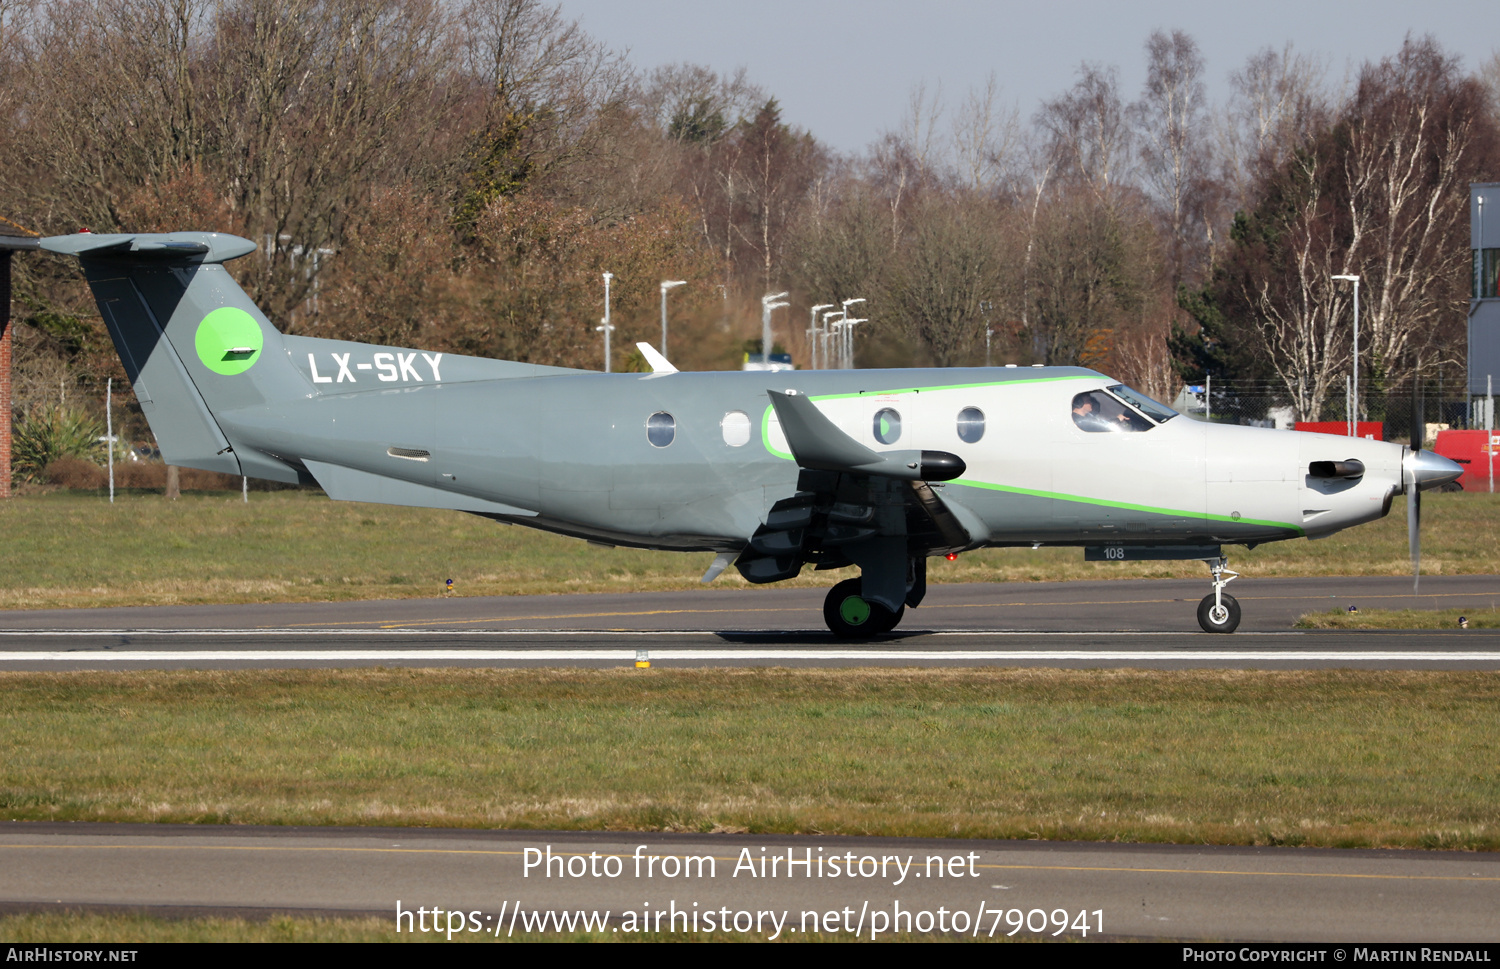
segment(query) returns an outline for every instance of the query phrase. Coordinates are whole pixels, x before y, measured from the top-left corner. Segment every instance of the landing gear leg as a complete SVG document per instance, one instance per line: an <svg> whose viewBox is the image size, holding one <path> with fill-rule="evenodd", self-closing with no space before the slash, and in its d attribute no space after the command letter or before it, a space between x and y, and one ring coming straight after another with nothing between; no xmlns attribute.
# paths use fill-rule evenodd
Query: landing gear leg
<svg viewBox="0 0 1500 969"><path fill-rule="evenodd" d="M864 599L861 594L862 581L859 577L842 581L829 590L824 605L825 622L836 637L843 639L869 639L894 628L904 613L905 605L895 612L876 602Z"/></svg>
<svg viewBox="0 0 1500 969"><path fill-rule="evenodd" d="M1223 591L1228 582L1239 577L1239 573L1227 569L1227 558L1221 557L1210 562L1214 591L1200 602L1197 612L1198 623L1205 632L1216 633L1233 633L1239 624L1241 616L1241 610L1237 600Z"/></svg>

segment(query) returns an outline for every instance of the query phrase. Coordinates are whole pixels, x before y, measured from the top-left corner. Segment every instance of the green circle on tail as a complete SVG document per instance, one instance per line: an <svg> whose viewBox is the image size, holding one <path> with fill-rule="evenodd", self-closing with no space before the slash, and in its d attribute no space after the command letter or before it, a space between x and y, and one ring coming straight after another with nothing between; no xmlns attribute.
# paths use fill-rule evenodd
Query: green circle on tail
<svg viewBox="0 0 1500 969"><path fill-rule="evenodd" d="M200 359L210 370L223 375L235 375L249 369L259 357L264 345L264 336L258 322L246 311L231 307L222 307L206 315L198 326L195 339L195 348Z"/></svg>

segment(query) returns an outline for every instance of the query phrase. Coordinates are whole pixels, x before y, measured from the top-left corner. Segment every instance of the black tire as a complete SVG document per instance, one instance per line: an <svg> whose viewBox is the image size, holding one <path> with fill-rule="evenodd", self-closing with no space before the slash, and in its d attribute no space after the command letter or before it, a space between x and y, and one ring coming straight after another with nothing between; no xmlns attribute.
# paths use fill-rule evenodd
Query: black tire
<svg viewBox="0 0 1500 969"><path fill-rule="evenodd" d="M1211 633L1233 633L1241 621L1241 607L1231 595L1221 593L1219 597L1223 607L1222 614L1215 616L1215 596L1211 593L1200 602L1197 612L1198 621L1203 631Z"/></svg>
<svg viewBox="0 0 1500 969"><path fill-rule="evenodd" d="M825 599L823 611L826 624L835 636L842 639L869 639L891 630L898 624L904 613L905 605L894 613L882 605L865 600L861 595L862 581L858 577L841 581L831 589Z"/></svg>

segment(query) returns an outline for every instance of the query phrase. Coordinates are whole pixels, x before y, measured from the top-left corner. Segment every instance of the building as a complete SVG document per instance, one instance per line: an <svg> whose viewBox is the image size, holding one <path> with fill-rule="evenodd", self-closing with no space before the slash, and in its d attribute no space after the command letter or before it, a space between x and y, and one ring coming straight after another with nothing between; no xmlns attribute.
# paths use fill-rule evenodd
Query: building
<svg viewBox="0 0 1500 969"><path fill-rule="evenodd" d="M1473 413L1473 427L1493 427L1492 398L1493 384L1500 384L1500 183L1475 183L1470 185L1471 199L1471 240L1473 281L1468 320L1467 392L1471 398L1481 398Z"/></svg>

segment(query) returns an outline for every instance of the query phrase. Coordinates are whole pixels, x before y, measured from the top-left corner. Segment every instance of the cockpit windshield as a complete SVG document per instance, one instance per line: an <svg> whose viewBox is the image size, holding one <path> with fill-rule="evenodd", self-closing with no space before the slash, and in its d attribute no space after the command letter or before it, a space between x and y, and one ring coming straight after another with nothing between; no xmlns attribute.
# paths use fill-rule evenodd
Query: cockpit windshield
<svg viewBox="0 0 1500 969"><path fill-rule="evenodd" d="M1076 425L1084 431L1094 433L1124 433L1148 431L1154 427L1153 423L1123 404L1120 400L1103 391L1095 390L1077 394L1072 401L1072 416Z"/></svg>
<svg viewBox="0 0 1500 969"><path fill-rule="evenodd" d="M1163 423L1178 415L1174 410L1123 384L1119 384L1108 387L1108 391L1131 405L1158 423Z"/></svg>

